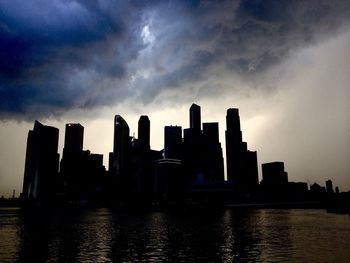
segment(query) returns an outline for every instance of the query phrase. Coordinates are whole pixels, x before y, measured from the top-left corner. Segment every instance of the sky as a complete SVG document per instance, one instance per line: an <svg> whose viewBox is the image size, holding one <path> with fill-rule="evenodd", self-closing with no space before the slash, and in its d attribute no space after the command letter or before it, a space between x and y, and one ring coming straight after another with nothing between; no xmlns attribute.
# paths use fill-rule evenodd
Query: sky
<svg viewBox="0 0 350 263"><path fill-rule="evenodd" d="M261 162L283 161L290 181L318 182L322 186L328 178L343 191L350 191L350 2L345 0L278 1L274 0L203 1L81 0L1 0L0 8L0 195L11 196L14 188L17 196L22 190L24 165L27 135L35 120L60 129L59 152L62 153L65 123L80 123L85 127L84 148L96 153L104 154L104 163L108 168L108 152L112 151L114 115L119 114L128 122L131 134L137 136L137 123L140 115L148 115L151 122L151 147L158 150L163 148L164 125L179 125L186 129L189 125L189 107L193 102L201 106L203 122L219 122L220 139L225 154L225 117L227 108L239 108L244 142L248 141L248 149L257 151L261 181Z"/></svg>

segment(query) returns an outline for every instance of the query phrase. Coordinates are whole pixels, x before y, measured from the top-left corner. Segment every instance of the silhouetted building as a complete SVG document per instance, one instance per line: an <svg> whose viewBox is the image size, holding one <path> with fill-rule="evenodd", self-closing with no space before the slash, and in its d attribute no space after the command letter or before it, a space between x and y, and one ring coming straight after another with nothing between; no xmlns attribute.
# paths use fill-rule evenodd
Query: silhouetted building
<svg viewBox="0 0 350 263"><path fill-rule="evenodd" d="M155 165L153 185L153 195L156 202L169 204L170 203L175 203L179 202L180 195L183 191L184 177L183 173L182 156L183 149L182 144L182 128L178 126L165 126L164 133L164 157L155 161Z"/></svg>
<svg viewBox="0 0 350 263"><path fill-rule="evenodd" d="M112 168L112 176L122 177L126 177L129 169L130 159L131 139L129 135L130 131L129 132L129 127L127 123L120 115L116 115L114 121L114 142L113 146L112 165L109 166Z"/></svg>
<svg viewBox="0 0 350 263"><path fill-rule="evenodd" d="M192 104L189 110L190 122L190 128L184 129L184 142L183 146L184 150L183 157L183 162L185 173L185 177L187 182L194 182L201 183L206 180L204 162L205 157L204 148L203 137L201 129L201 110L199 105Z"/></svg>
<svg viewBox="0 0 350 263"><path fill-rule="evenodd" d="M340 193L339 188L337 185L335 188L335 193L338 194Z"/></svg>
<svg viewBox="0 0 350 263"><path fill-rule="evenodd" d="M113 154L110 154L109 167L110 168L109 173L111 177L111 190L114 200L115 198L120 199L127 200L131 190L131 139L129 135L129 127L127 123L120 115L116 115L114 119L114 133Z"/></svg>
<svg viewBox="0 0 350 263"><path fill-rule="evenodd" d="M284 189L281 189L285 191L285 195L289 201L302 201L306 200L308 191L308 184L305 182L288 182L287 189L283 188Z"/></svg>
<svg viewBox="0 0 350 263"><path fill-rule="evenodd" d="M65 131L65 136L64 151L75 152L81 152L83 149L84 128L81 124L77 123L68 123L70 124L66 124Z"/></svg>
<svg viewBox="0 0 350 263"><path fill-rule="evenodd" d="M199 133L201 129L201 110L200 106L196 105L197 104L192 104L190 108L190 128L194 130L195 133Z"/></svg>
<svg viewBox="0 0 350 263"><path fill-rule="evenodd" d="M282 162L273 162L269 163L266 163L262 164L262 175L263 179L262 184L265 185L280 185L287 184L288 182L288 176L284 169L284 163Z"/></svg>
<svg viewBox="0 0 350 263"><path fill-rule="evenodd" d="M143 149L145 149L149 150L150 148L150 122L148 116L144 115L142 115L139 120L138 123L138 139L140 144Z"/></svg>
<svg viewBox="0 0 350 263"><path fill-rule="evenodd" d="M202 163L203 158L202 157L203 153L202 149L203 147L200 133L196 133L193 128L184 129L183 152L183 160L184 168L186 175L186 180L189 182L193 182L204 181L203 167Z"/></svg>
<svg viewBox="0 0 350 263"><path fill-rule="evenodd" d="M68 201L74 203L96 201L102 194L104 190L105 168L103 165L103 155L97 154L91 154L90 150L83 151L83 147L84 127L79 124L69 123L71 124L66 124L65 139L65 143L63 151L63 156L61 163L60 175L63 182L62 190L66 195Z"/></svg>
<svg viewBox="0 0 350 263"><path fill-rule="evenodd" d="M225 134L226 140L226 152L227 174L227 180L234 184L237 189L242 193L248 194L252 193L256 191L258 186L258 172L257 155L256 151L248 151L247 143L242 141L242 134L240 124L239 110L235 108L231 108L227 110L226 121L226 130Z"/></svg>
<svg viewBox="0 0 350 263"><path fill-rule="evenodd" d="M54 127L46 126L35 120L34 128L28 133L26 157L22 198L35 201L39 203L45 203L51 200L56 190L55 187L57 179L59 156L57 152L58 148L58 142L59 130Z"/></svg>
<svg viewBox="0 0 350 263"><path fill-rule="evenodd" d="M231 181L239 185L243 183L244 156L244 146L242 142L242 133L240 129L240 125L239 110L235 108L231 108L227 110L226 121L226 130L225 134L226 140L226 153L227 173L227 177L228 181Z"/></svg>
<svg viewBox="0 0 350 263"><path fill-rule="evenodd" d="M321 186L315 182L315 183L310 186L310 199L313 201L319 202L323 202L325 201L327 197L326 188L323 186Z"/></svg>
<svg viewBox="0 0 350 263"><path fill-rule="evenodd" d="M83 147L84 127L78 123L70 123L66 124L65 131L65 142L63 150L63 155L60 166L60 177L63 182L60 186L61 190L65 192L68 196L68 200L79 200L81 197L81 186L85 179L83 172L84 167L85 163L83 161Z"/></svg>
<svg viewBox="0 0 350 263"><path fill-rule="evenodd" d="M333 194L334 193L333 184L331 180L327 180L326 183L326 192L330 194Z"/></svg>
<svg viewBox="0 0 350 263"><path fill-rule="evenodd" d="M310 186L310 192L313 193L318 194L325 193L326 191L325 187L320 186L320 185L315 182L315 183Z"/></svg>
<svg viewBox="0 0 350 263"><path fill-rule="evenodd" d="M83 191L82 198L91 201L98 201L104 198L105 192L106 169L103 164L103 154L91 154L90 151L84 151L83 158L84 156L82 169L83 171L83 177L81 182L81 186L80 190Z"/></svg>
<svg viewBox="0 0 350 263"><path fill-rule="evenodd" d="M203 149L203 164L205 181L224 181L224 170L223 157L221 145L219 141L219 127L218 123L203 123L203 134L202 139Z"/></svg>
<svg viewBox="0 0 350 263"><path fill-rule="evenodd" d="M341 200L345 204L349 199L350 194L340 194L337 186L334 194L332 180L326 181L326 188L314 183L309 190L306 182L288 182L288 175L282 162L262 163L262 181L259 187L257 152L248 150L247 142L243 142L238 108L227 109L225 138L226 142L227 174L228 180L224 181L224 168L222 148L219 139L219 124L215 122L211 123L204 123L201 131L201 107L193 103L189 109L190 121L190 128L185 129L182 139L182 128L177 126L165 126L164 131L164 149L160 151L150 150L150 121L147 115L142 115L138 122L138 138L130 137L128 124L119 114L114 117L114 131L113 152L109 153L109 174L103 165L103 155L93 154L88 150L83 151L84 127L78 123L66 124L65 138L60 170L58 174L58 128L43 125L36 120L33 128L28 134L22 198L26 201L39 204L60 204L59 200L71 204L104 204L120 205L183 204L183 203L200 205L254 203L258 202L283 204L302 203L306 201L319 205L324 204L332 205Z"/></svg>
<svg viewBox="0 0 350 263"><path fill-rule="evenodd" d="M149 149L147 150L144 149L139 139L134 139L132 142L132 162L131 169L132 167L131 180L132 180L131 184L132 188L131 190L132 198L136 201L144 203L150 201L151 196L153 192L154 171L154 162L160 158L161 158L161 154L156 156L154 160L153 151Z"/></svg>
<svg viewBox="0 0 350 263"><path fill-rule="evenodd" d="M182 130L181 126L165 126L164 133L164 158L167 159L176 159L181 160L182 158Z"/></svg>
<svg viewBox="0 0 350 263"><path fill-rule="evenodd" d="M154 194L156 202L165 203L179 203L183 195L184 187L183 168L181 160L175 159L161 159L157 161L157 163L154 184Z"/></svg>
<svg viewBox="0 0 350 263"><path fill-rule="evenodd" d="M255 151L251 151L247 150L245 153L244 166L245 175L244 176L244 186L246 191L250 192L255 191L258 186L259 182L258 175L258 171L257 152Z"/></svg>
<svg viewBox="0 0 350 263"><path fill-rule="evenodd" d="M132 197L134 201L141 202L148 202L150 198L152 191L152 163L150 145L150 122L148 116L142 115L138 122L138 139L134 138L132 142L132 147L131 184L131 191Z"/></svg>

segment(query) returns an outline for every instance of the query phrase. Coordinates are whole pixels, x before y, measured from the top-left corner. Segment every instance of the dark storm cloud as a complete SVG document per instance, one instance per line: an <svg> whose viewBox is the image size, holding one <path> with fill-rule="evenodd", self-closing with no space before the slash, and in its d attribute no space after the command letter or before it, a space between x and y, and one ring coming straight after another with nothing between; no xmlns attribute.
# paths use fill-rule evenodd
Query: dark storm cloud
<svg viewBox="0 0 350 263"><path fill-rule="evenodd" d="M122 1L100 1L98 5L96 1L1 1L0 6L0 110L2 118L22 118L41 115L45 116L59 114L64 110L89 104L89 94L95 94L96 84L85 80L98 81L103 77L119 79L125 77L127 61L137 58L138 50L142 48L143 44L135 33L142 17L139 8L139 4L130 3L126 4ZM89 79L89 75L94 77Z"/></svg>
<svg viewBox="0 0 350 263"><path fill-rule="evenodd" d="M211 73L218 67L232 74L239 74L246 78L251 78L288 57L289 52L304 46L316 43L336 32L338 28L349 22L350 13L347 1L199 1L72 1L68 0L42 1L11 1L0 2L0 115L2 119L16 118L20 119L61 114L70 109L112 104L135 95L145 102L149 102L163 90L186 87L194 83L213 77Z"/></svg>
<svg viewBox="0 0 350 263"><path fill-rule="evenodd" d="M218 7L214 7L211 1L203 6L197 26L202 31L199 31L199 41L207 42L212 53L214 54L213 58L219 59L228 66L228 68L237 70L242 73L260 72L285 58L291 51L306 45L314 44L333 33L337 31L339 27L349 22L350 14L350 5L345 1L289 1L267 0L248 0L244 1L240 1L235 4L228 2L224 9Z"/></svg>
<svg viewBox="0 0 350 263"><path fill-rule="evenodd" d="M215 76L218 71L221 75L232 76L240 75L242 79L252 80L267 70L288 58L291 52L303 47L315 44L336 35L343 26L349 24L350 12L350 5L345 1L289 1L202 1L181 11L181 21L176 17L179 13L179 7L159 5L156 20L152 26L157 40L153 47L155 51L148 59L156 62L150 67L161 69L145 82L142 78L137 87L147 92L140 92L142 98L152 100L160 90L185 87L187 92L191 92L190 86L196 86L196 82L217 78L219 84L222 80Z"/></svg>

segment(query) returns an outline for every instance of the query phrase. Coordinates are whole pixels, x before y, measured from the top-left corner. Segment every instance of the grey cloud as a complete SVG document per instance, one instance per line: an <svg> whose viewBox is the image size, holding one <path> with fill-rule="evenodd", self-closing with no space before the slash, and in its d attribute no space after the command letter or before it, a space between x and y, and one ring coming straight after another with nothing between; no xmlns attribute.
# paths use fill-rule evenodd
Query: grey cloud
<svg viewBox="0 0 350 263"><path fill-rule="evenodd" d="M350 14L348 1L257 1L166 1L57 1L25 1L20 4L15 1L2 1L0 19L0 119L20 119L61 114L65 111L78 108L89 108L112 104L130 98L138 98L144 103L150 103L163 91L178 89L191 93L197 81L202 83L211 78L216 78L213 74L219 67L229 74L239 74L247 80L253 79L289 56L290 52L334 36L338 30L349 23ZM149 27L148 40L142 33L146 25Z"/></svg>
<svg viewBox="0 0 350 263"><path fill-rule="evenodd" d="M218 69L235 78L239 74L242 80L259 82L262 75L278 64L289 58L290 54L301 48L316 44L321 41L326 40L337 35L343 27L349 24L349 4L343 1L309 1L305 3L301 1L222 1L218 4L210 1L202 1L201 3L187 10L182 16L182 21L172 21L172 15L177 11L173 9L170 15L160 7L157 19L162 26L168 17L170 25L166 23L164 30L160 27L154 26L158 39L150 59L156 61L158 65L150 65L163 69L147 79L142 78L135 84L135 88L140 90L139 96L147 102L153 101L157 94L162 91L178 89L183 93L196 93L191 87L199 87L201 82L216 78ZM272 83L257 83L254 87L270 88ZM158 61L164 61L160 67ZM212 96L213 92L208 92L208 96ZM228 83L223 83L229 89Z"/></svg>

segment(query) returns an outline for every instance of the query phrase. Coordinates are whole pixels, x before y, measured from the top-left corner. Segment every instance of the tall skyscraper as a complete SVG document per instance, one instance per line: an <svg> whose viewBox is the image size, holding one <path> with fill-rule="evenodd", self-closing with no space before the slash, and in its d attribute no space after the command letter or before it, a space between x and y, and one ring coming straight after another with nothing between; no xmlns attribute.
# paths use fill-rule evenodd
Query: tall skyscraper
<svg viewBox="0 0 350 263"><path fill-rule="evenodd" d="M201 109L199 105L193 104L192 104L190 108L190 128L194 130L195 133L199 133L201 129Z"/></svg>
<svg viewBox="0 0 350 263"><path fill-rule="evenodd" d="M240 125L239 110L235 108L231 108L227 110L226 121L226 129L225 133L226 139L226 150L227 172L227 179L238 184L241 184L243 180L244 151L244 146L242 140L242 133L240 129Z"/></svg>
<svg viewBox="0 0 350 263"><path fill-rule="evenodd" d="M83 171L86 165L84 162L83 150L83 146L84 128L81 124L77 123L70 123L66 124L65 131L65 141L63 151L63 155L60 166L60 174L63 181L63 185L62 186L70 199L73 200L77 200L82 197L80 194L83 187L84 180L86 180L86 176Z"/></svg>
<svg viewBox="0 0 350 263"><path fill-rule="evenodd" d="M189 116L190 128L184 130L184 148L183 161L185 169L186 174L186 178L188 182L196 182L204 180L204 173L203 169L204 153L201 126L201 110L200 105L192 104L189 110Z"/></svg>
<svg viewBox="0 0 350 263"><path fill-rule="evenodd" d="M114 143L113 152L115 156L122 156L123 154L129 146L130 142L130 135L129 137L130 132L129 127L126 121L120 115L116 115L114 121Z"/></svg>
<svg viewBox="0 0 350 263"><path fill-rule="evenodd" d="M77 123L68 123L70 124L66 124L65 131L65 138L64 149L65 151L74 152L80 152L83 150L83 146L84 128L81 124Z"/></svg>
<svg viewBox="0 0 350 263"><path fill-rule="evenodd" d="M126 176L129 170L130 160L131 142L129 127L127 123L120 115L116 115L114 121L114 132L113 161L113 166L112 164L113 170L114 175L119 176Z"/></svg>
<svg viewBox="0 0 350 263"><path fill-rule="evenodd" d="M152 166L153 160L151 159L150 138L150 121L147 115L143 115L139 117L138 126L138 139L134 138L132 142L132 151L131 184L131 188L132 198L136 198L141 202L145 202L150 200L150 197L153 192L152 177Z"/></svg>
<svg viewBox="0 0 350 263"><path fill-rule="evenodd" d="M219 144L219 125L217 122L214 122L210 123L203 123L203 135L205 139L205 141L209 142L212 144Z"/></svg>
<svg viewBox="0 0 350 263"><path fill-rule="evenodd" d="M59 130L54 127L46 126L35 120L35 122L33 130L29 131L28 135L26 157L23 188L23 197L26 199L34 200L41 203L49 202L55 191L55 183L57 179L59 155L58 154L58 140Z"/></svg>
<svg viewBox="0 0 350 263"><path fill-rule="evenodd" d="M224 181L224 170L223 157L221 145L219 141L219 127L218 123L203 123L203 135L202 139L203 143L203 166L205 167L204 171L205 181Z"/></svg>
<svg viewBox="0 0 350 263"><path fill-rule="evenodd" d="M244 165L245 174L244 179L244 183L245 189L249 191L254 190L255 190L259 183L258 176L258 171L257 152L255 151L251 151L247 150L245 154L246 155Z"/></svg>
<svg viewBox="0 0 350 263"><path fill-rule="evenodd" d="M110 154L109 165L110 170L109 171L111 177L112 183L111 187L112 195L116 198L120 200L127 200L131 190L131 139L129 135L129 127L127 123L120 115L116 115L114 119L114 135L113 152L114 153Z"/></svg>
<svg viewBox="0 0 350 263"><path fill-rule="evenodd" d="M155 198L158 202L162 202L163 197L164 198L170 201L171 199L179 201L178 196L181 190L183 183L182 158L183 154L182 139L182 127L178 126L165 126L164 131L164 158L156 161L155 177L154 182L154 190Z"/></svg>
<svg viewBox="0 0 350 263"><path fill-rule="evenodd" d="M140 144L143 149L150 149L150 122L148 116L144 115L142 115L139 120L138 123L138 139Z"/></svg>
<svg viewBox="0 0 350 263"><path fill-rule="evenodd" d="M167 159L182 159L182 130L181 126L165 126L164 133L164 158Z"/></svg>

